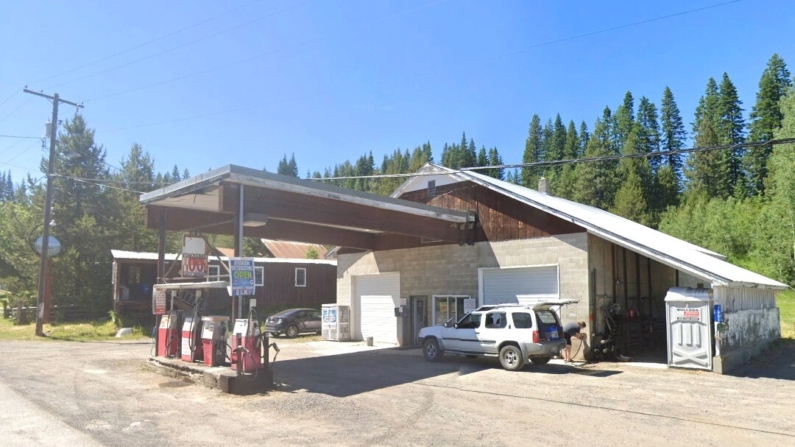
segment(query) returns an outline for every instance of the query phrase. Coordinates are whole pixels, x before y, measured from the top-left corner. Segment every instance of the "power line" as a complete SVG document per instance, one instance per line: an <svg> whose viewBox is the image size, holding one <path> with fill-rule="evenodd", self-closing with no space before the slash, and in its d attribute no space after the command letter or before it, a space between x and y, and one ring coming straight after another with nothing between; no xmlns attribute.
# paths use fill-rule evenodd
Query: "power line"
<svg viewBox="0 0 795 447"><path fill-rule="evenodd" d="M389 174L381 174L362 176L347 176L316 178L311 178L307 180L323 181L334 180L369 179L390 178L405 178L421 176L430 176L448 173L461 173L469 171L496 169L508 169L532 167L554 166L558 165L612 161L619 161L623 159L651 158L671 155L684 154L750 147L771 146L795 143L795 138L784 138L758 142L748 142L725 145L691 148L687 149L618 155L572 159L566 159L550 161L542 161L529 163L509 164L459 168L441 173L437 172L421 173Z"/></svg>
<svg viewBox="0 0 795 447"><path fill-rule="evenodd" d="M740 0L729 1L666 15L616 26L582 34L567 37L545 42L532 45L517 51L497 56L493 59L501 58L524 53L536 48L564 42L583 38L627 28L680 16L728 5L742 1Z"/></svg>
<svg viewBox="0 0 795 447"><path fill-rule="evenodd" d="M179 118L163 121L149 123L121 128L114 128L102 131L98 131L95 133L107 133L135 129L184 121L214 116L224 114L247 110L291 102L317 98L318 97L331 94L330 92L313 95L276 101L243 107L216 112Z"/></svg>
<svg viewBox="0 0 795 447"><path fill-rule="evenodd" d="M126 188L118 187L100 183L98 183L94 180L85 178L75 177L55 173L51 176L61 178L68 179L87 184L109 188L139 194L144 194L144 192L130 189Z"/></svg>
<svg viewBox="0 0 795 447"><path fill-rule="evenodd" d="M21 104L16 108L2 118L0 118L0 122L2 122L14 114L23 107L32 101L33 98L29 98Z"/></svg>
<svg viewBox="0 0 795 447"><path fill-rule="evenodd" d="M103 57L94 61L66 71L35 81L35 83L44 82L82 69L133 51L137 49L151 44L204 24L231 13L259 2L260 0L255 0L245 4L225 11L198 22L192 24L151 40L144 42L115 53Z"/></svg>
<svg viewBox="0 0 795 447"><path fill-rule="evenodd" d="M18 94L20 90L16 90L16 88L13 93L1 103L0 102L0 107L2 107L4 105Z"/></svg>
<svg viewBox="0 0 795 447"><path fill-rule="evenodd" d="M132 65L171 52L226 33L265 19L296 8L312 0L308 0L301 3L295 4L291 6L272 13L217 32L213 34L196 39L138 59L84 76L61 83L57 84L58 87L91 78ZM51 89L55 85L47 87Z"/></svg>
<svg viewBox="0 0 795 447"><path fill-rule="evenodd" d="M178 81L230 67L282 52L311 44L327 38L322 36L301 42L297 44L266 52L224 64L172 78L140 86L114 92L106 95L91 99L87 101L97 101L138 91L153 87ZM368 25L371 26L423 9L448 1L449 0L437 0L417 7L410 8L395 14L376 20Z"/></svg>
<svg viewBox="0 0 795 447"><path fill-rule="evenodd" d="M41 139L41 137L30 136L26 136L10 135L0 134L0 138L19 139Z"/></svg>

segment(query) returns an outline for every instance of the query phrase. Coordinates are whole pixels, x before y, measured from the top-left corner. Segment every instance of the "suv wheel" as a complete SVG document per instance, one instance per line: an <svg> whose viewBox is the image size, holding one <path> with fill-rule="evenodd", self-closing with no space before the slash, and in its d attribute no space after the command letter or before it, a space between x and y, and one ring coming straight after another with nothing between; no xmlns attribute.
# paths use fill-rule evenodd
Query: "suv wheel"
<svg viewBox="0 0 795 447"><path fill-rule="evenodd" d="M426 340L423 344L423 354L426 360L430 362L436 362L440 360L443 356L444 352L439 346L438 341L434 338Z"/></svg>
<svg viewBox="0 0 795 447"><path fill-rule="evenodd" d="M524 362L521 350L515 345L506 345L500 350L499 359L503 368L509 371L520 371L524 366Z"/></svg>
<svg viewBox="0 0 795 447"><path fill-rule="evenodd" d="M530 359L533 364L538 365L543 365L547 364L550 360L551 358L547 356L542 356L538 357L533 357Z"/></svg>

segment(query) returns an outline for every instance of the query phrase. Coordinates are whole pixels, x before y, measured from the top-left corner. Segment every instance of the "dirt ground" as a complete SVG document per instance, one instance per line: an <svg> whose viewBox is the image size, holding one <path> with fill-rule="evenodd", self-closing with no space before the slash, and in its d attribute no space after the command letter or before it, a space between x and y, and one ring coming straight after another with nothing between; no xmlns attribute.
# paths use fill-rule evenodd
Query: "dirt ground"
<svg viewBox="0 0 795 447"><path fill-rule="evenodd" d="M436 365L425 362L419 350L382 349L351 343L278 341L282 348L274 367L278 389L265 395L239 397L153 373L147 365L150 344L137 343L0 342L0 443L5 446L51 445L160 446L209 445L433 446L438 445L475 446L532 445L643 446L697 444L701 446L752 446L795 445L795 419L790 417L795 389L795 344L784 344L776 353L744 367L739 376L719 376L712 373L655 368L628 363L605 363L575 367L558 364L526 367L525 371L513 373L502 370L495 360L448 357Z"/></svg>

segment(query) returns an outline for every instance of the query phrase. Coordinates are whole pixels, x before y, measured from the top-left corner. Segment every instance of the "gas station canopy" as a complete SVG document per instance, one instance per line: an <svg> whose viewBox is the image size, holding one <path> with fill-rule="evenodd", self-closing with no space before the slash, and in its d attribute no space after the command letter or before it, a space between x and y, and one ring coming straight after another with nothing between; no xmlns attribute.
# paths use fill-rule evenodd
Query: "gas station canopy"
<svg viewBox="0 0 795 447"><path fill-rule="evenodd" d="M474 221L473 214L337 187L317 181L300 179L233 165L227 165L158 190L140 195L140 200L146 207L146 224L148 228L170 231L200 230L207 233L237 235L242 215L244 236L281 240L291 240L369 250L417 246L427 240L445 243L464 243Z"/></svg>

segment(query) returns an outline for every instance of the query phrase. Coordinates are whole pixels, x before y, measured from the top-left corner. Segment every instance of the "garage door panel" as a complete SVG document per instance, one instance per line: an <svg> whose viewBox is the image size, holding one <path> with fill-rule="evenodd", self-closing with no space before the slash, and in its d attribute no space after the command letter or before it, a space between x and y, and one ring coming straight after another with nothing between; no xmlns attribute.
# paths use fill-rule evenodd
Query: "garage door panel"
<svg viewBox="0 0 795 447"><path fill-rule="evenodd" d="M358 322L357 339L363 339L367 337L372 337L376 343L391 343L398 344L398 324L397 319L394 315L394 308L398 307L400 294L399 283L399 274L395 273L355 276L355 291L356 315Z"/></svg>
<svg viewBox="0 0 795 447"><path fill-rule="evenodd" d="M484 269L482 275L484 296L482 304L516 303L529 304L544 299L553 299L559 297L558 273L558 265L546 266L497 269Z"/></svg>

